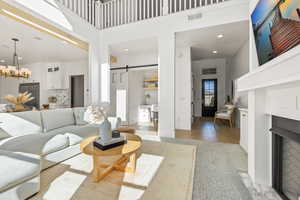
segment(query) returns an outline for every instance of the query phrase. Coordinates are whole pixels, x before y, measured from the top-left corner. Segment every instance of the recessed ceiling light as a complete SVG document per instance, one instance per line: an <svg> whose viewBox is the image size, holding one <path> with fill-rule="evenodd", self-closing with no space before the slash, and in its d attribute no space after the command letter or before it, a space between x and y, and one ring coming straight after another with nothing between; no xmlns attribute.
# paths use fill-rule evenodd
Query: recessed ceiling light
<svg viewBox="0 0 300 200"><path fill-rule="evenodd" d="M219 51L215 50L211 52L214 54L217 54L218 52Z"/></svg>
<svg viewBox="0 0 300 200"><path fill-rule="evenodd" d="M18 57L18 60L22 60L23 58L22 57Z"/></svg>
<svg viewBox="0 0 300 200"><path fill-rule="evenodd" d="M220 34L216 37L221 38L225 37L224 36L223 34Z"/></svg>
<svg viewBox="0 0 300 200"><path fill-rule="evenodd" d="M1 63L5 63L5 60L0 60Z"/></svg>
<svg viewBox="0 0 300 200"><path fill-rule="evenodd" d="M123 50L127 52L130 50L126 48L126 49Z"/></svg>

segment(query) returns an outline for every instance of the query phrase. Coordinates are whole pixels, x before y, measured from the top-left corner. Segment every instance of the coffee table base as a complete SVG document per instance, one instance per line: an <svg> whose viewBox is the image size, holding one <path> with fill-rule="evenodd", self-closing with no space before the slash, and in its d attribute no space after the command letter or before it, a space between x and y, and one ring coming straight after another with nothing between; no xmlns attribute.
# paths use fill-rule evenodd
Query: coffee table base
<svg viewBox="0 0 300 200"><path fill-rule="evenodd" d="M101 162L101 158L102 157L93 155L93 170L92 174L94 182L98 182L101 180L114 170L122 171L123 172L134 173L136 169L136 152L133 153L129 155L124 155L120 158L112 163L113 164L102 164ZM121 165L128 161L129 159L129 163L130 167L125 167L127 166Z"/></svg>

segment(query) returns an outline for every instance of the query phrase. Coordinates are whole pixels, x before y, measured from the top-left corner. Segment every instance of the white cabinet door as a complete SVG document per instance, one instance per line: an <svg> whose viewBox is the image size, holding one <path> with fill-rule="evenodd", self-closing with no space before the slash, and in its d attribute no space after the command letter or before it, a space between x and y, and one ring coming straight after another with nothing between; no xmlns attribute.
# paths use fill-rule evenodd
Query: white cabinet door
<svg viewBox="0 0 300 200"><path fill-rule="evenodd" d="M248 115L247 111L240 111L240 144L245 151L248 152Z"/></svg>

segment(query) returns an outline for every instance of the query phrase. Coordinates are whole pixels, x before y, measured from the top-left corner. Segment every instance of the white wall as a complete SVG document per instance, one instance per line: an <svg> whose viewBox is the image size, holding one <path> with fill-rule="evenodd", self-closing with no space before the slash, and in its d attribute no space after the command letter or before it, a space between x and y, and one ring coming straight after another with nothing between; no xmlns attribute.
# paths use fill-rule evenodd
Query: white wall
<svg viewBox="0 0 300 200"><path fill-rule="evenodd" d="M175 128L181 130L191 130L191 126L192 122L191 117L191 101L192 103L191 96L191 90L192 86L191 84L192 80L191 79L192 75L191 73L192 69L191 64L191 47L184 47L182 48L176 48L176 58L175 56L176 61L175 65L176 69L175 76L176 76L175 81L175 89L176 87L175 96L175 106L176 104L175 111L176 111L175 116L176 121L175 122Z"/></svg>
<svg viewBox="0 0 300 200"><path fill-rule="evenodd" d="M25 65L32 71L32 75L29 79L3 78L0 79L0 85L1 91L0 95L2 104L6 102L3 98L4 96L9 94L13 95L17 95L18 91L19 83L40 82L40 105L49 103L47 98L52 95L55 95L58 91L56 92L52 90L47 90L47 69L50 64L50 67L52 63L45 63L39 62L41 63L34 63ZM75 75L84 75L85 87L85 106L89 102L88 97L89 99L88 86L88 61L82 61L70 62L59 62L62 70L66 78L67 88L71 88L69 86L70 80L70 76ZM70 96L70 90L67 90ZM70 107L70 101L68 105Z"/></svg>
<svg viewBox="0 0 300 200"><path fill-rule="evenodd" d="M227 60L227 68L226 72L227 74L226 84L227 90L226 94L231 96L232 99L231 93L232 81L235 81L242 76L249 72L249 41L246 41L242 47L241 45L241 47L234 56L228 59ZM237 93L237 91L234 91L235 98L234 100L237 104L238 105L236 106L248 108L248 98L247 93Z"/></svg>
<svg viewBox="0 0 300 200"><path fill-rule="evenodd" d="M134 66L152 64L158 64L158 53L155 51L146 51L142 52L136 52L130 53L132 52L117 54L111 54L118 59L116 63L111 63L111 67L125 67L126 65L130 66Z"/></svg>
<svg viewBox="0 0 300 200"><path fill-rule="evenodd" d="M223 107L226 99L226 59L224 58L219 58L217 59L205 59L197 61L193 61L192 64L192 69L194 77L194 87L196 92L194 97L195 103L195 114L198 118L202 116L202 79L217 79L218 81L218 109ZM202 73L202 69L205 68L217 68L217 74L215 75L203 75Z"/></svg>
<svg viewBox="0 0 300 200"><path fill-rule="evenodd" d="M234 56L227 59L226 66L227 64L226 72L227 76L226 81L226 95L230 96L232 100L236 105L239 108L247 108L248 106L248 94L247 92L241 93L238 92L236 87L237 79L241 77L249 72L249 41L248 39L240 48ZM240 127L240 113L238 109L236 109L235 125L236 127ZM232 97L232 84L234 84L234 97Z"/></svg>

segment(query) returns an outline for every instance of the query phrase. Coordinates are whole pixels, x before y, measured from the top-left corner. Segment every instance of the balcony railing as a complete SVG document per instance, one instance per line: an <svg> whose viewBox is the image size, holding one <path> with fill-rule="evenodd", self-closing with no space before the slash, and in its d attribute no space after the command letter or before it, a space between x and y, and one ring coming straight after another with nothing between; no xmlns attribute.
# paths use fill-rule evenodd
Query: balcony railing
<svg viewBox="0 0 300 200"><path fill-rule="evenodd" d="M144 20L153 18L174 13L182 11L196 8L216 4L221 3L228 0L113 0L103 3L99 1L95 0L56 0L85 20L99 29L103 29Z"/></svg>

